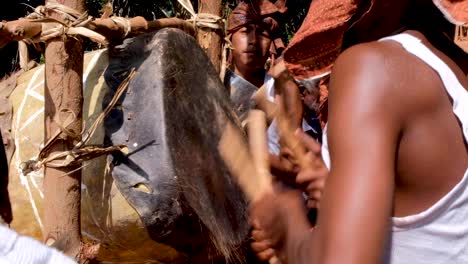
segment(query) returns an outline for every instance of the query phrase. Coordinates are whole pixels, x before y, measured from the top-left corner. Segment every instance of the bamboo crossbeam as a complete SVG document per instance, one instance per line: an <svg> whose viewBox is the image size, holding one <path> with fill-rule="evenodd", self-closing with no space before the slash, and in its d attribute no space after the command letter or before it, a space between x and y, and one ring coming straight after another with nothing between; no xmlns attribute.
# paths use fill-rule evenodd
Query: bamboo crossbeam
<svg viewBox="0 0 468 264"><path fill-rule="evenodd" d="M152 21L148 21L142 17L127 18L118 18L125 23L117 23L115 18L103 18L91 20L83 26L77 27L65 27L64 34L71 34L70 28L76 31L80 29L86 29L95 33L102 35L103 39L91 39L102 44L107 44L121 40L128 36L134 36L143 33L150 32L164 28L177 28L182 30L191 35L195 35L195 26L191 23L182 19L176 18L165 18ZM46 32L50 32L51 29L64 25L54 20L50 19L34 19L22 18L14 21L0 22L0 48L13 41L18 41L31 39L34 40L40 40L42 35Z"/></svg>
<svg viewBox="0 0 468 264"><path fill-rule="evenodd" d="M180 29L193 36L195 35L195 28L194 24L182 19L176 18L165 18L159 19L152 21L148 21L144 18L140 16L129 18L128 20L130 28L129 36L134 36L139 34L144 33L155 31L164 28L176 28ZM102 19L97 19L90 22L88 28L99 33L103 35L110 40L118 40L125 33L125 29L120 25L116 23L110 18L104 18Z"/></svg>

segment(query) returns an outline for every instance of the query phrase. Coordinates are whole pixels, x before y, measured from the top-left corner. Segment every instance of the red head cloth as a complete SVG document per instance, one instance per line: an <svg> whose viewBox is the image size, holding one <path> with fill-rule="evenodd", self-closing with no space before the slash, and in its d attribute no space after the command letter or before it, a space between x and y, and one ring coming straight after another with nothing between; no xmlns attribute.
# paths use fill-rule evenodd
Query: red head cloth
<svg viewBox="0 0 468 264"><path fill-rule="evenodd" d="M285 0L279 0L273 3L268 0L252 0L248 2L242 2L233 10L228 19L228 35L232 34L241 28L249 24L257 24L268 30L273 41L269 51L273 54L279 55L284 48L284 45L280 37L279 26L278 22L273 17L274 15L286 12Z"/></svg>
<svg viewBox="0 0 468 264"><path fill-rule="evenodd" d="M340 53L344 34L350 26L349 21L356 13L360 0L313 0L309 9L308 15L284 52L284 58L287 67L292 75L298 80L309 79L322 76L330 71L333 63ZM461 25L468 24L468 0L433 0L434 4L443 12L448 20L454 24Z"/></svg>
<svg viewBox="0 0 468 264"><path fill-rule="evenodd" d="M434 4L438 7L449 21L454 24L461 25L468 24L468 0L433 0Z"/></svg>
<svg viewBox="0 0 468 264"><path fill-rule="evenodd" d="M324 78L329 74L334 63L341 51L344 34L351 27L350 22L354 15L358 15L358 7L361 2L360 0L313 0L306 17L300 28L294 36L290 43L283 53L285 64L293 78L302 83L309 89L313 86L320 88L320 94L318 100L319 106L316 110L319 116L322 126L326 123L327 119L328 78Z"/></svg>
<svg viewBox="0 0 468 264"><path fill-rule="evenodd" d="M350 26L348 23L356 12L358 6L359 0L313 0L306 17L300 28L297 32L284 52L284 60L288 69L294 78L299 80L308 79L315 77L319 78L329 73L334 62L340 53L344 34Z"/></svg>
<svg viewBox="0 0 468 264"><path fill-rule="evenodd" d="M303 24L293 38L283 53L285 64L290 73L296 80L301 81L305 80L310 82L320 84L320 107L319 112L325 111L322 120L326 120L326 109L327 93L326 88L323 84L327 81L319 81L330 72L334 62L340 54L344 35L350 26L350 20L357 14L358 8L362 1L358 0L313 0ZM433 0L434 4L444 13L448 20L455 24L459 25L468 24L468 0ZM372 3L377 0L371 0Z"/></svg>

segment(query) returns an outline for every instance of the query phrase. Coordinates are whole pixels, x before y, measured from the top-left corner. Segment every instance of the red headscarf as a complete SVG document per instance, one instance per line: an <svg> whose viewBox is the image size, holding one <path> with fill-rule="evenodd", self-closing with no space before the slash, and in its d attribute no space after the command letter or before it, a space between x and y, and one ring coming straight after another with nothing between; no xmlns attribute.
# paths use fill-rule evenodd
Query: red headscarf
<svg viewBox="0 0 468 264"><path fill-rule="evenodd" d="M287 67L292 75L297 79L306 79L317 76L322 76L331 70L333 63L340 53L344 34L349 27L349 21L356 12L358 6L359 0L313 0L308 13L302 25L291 41L284 53L284 59Z"/></svg>
<svg viewBox="0 0 468 264"><path fill-rule="evenodd" d="M361 0L313 0L310 7L307 15L302 25L284 52L284 58L285 64L291 74L296 80L317 79L321 78L331 71L334 62L340 53L345 32L349 29L351 20L357 13ZM447 19L454 24L463 25L468 25L468 0L433 0L434 4L443 12ZM320 89L320 110L321 122L326 121L327 103L328 93L326 87L326 80L322 80L319 85ZM378 0L371 0L373 2Z"/></svg>
<svg viewBox="0 0 468 264"><path fill-rule="evenodd" d="M433 0L434 4L438 7L445 16L451 23L459 25L468 24L468 0Z"/></svg>
<svg viewBox="0 0 468 264"><path fill-rule="evenodd" d="M340 53L344 34L349 28L351 19L355 14L362 0L313 0L309 9L308 14L299 30L297 32L284 52L284 60L291 74L297 79L307 79L322 75L330 70L334 62ZM461 25L468 24L468 0L433 0L434 3L451 23Z"/></svg>
<svg viewBox="0 0 468 264"><path fill-rule="evenodd" d="M320 90L318 101L319 105L318 114L321 123L323 127L327 120L328 107L328 74L341 51L344 34L350 28L350 20L356 13L360 0L313 0L306 17L300 28L293 38L283 53L285 64L293 78L299 81L313 79L319 81L317 83Z"/></svg>
<svg viewBox="0 0 468 264"><path fill-rule="evenodd" d="M248 2L242 2L233 10L228 19L228 30L227 28L228 35L231 35L243 27L249 24L256 24L261 26L269 31L272 39L272 44L270 48L270 53L277 55L281 53L285 46L280 37L279 32L280 27L277 21L273 17L274 15L286 12L285 0L279 0L273 3L268 0L252 0Z"/></svg>

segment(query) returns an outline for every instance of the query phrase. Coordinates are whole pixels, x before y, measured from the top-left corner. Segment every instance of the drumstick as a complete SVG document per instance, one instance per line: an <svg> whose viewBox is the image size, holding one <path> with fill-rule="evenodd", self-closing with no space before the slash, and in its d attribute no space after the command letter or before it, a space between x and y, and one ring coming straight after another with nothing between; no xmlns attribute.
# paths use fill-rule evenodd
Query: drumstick
<svg viewBox="0 0 468 264"><path fill-rule="evenodd" d="M253 177L256 173L254 165L252 162L251 155L249 151L244 137L240 129L229 122L226 125L218 145L219 152L230 172L236 179L241 189L245 194L249 200L254 200L257 196L257 190L261 189L261 184L257 177Z"/></svg>
<svg viewBox="0 0 468 264"><path fill-rule="evenodd" d="M252 157L253 163L257 173L256 176L261 188L257 194L256 198L260 198L264 192L272 191L272 178L270 173L269 162L269 154L267 146L266 133L266 120L265 113L259 110L250 110L248 118L248 124L249 146Z"/></svg>
<svg viewBox="0 0 468 264"><path fill-rule="evenodd" d="M272 181L272 177L270 173L269 160L269 154L267 145L266 132L266 117L265 113L259 110L251 110L248 117L249 121L248 125L249 143L254 165L256 169L257 173L258 180L261 184L261 188L254 199L258 199L261 198L263 193L269 192L273 192ZM281 262L276 255L269 259L269 264L281 264Z"/></svg>
<svg viewBox="0 0 468 264"><path fill-rule="evenodd" d="M267 100L262 93L266 92L261 90L265 86L262 86L252 97L255 101L259 109L266 113L267 119L269 123L276 117L280 136L283 140L288 148L292 150L295 157L300 163L299 165L304 168L310 165L308 163L304 158L306 152L305 148L295 135L291 125L286 115L286 112L283 101L281 96L277 96L277 105Z"/></svg>
<svg viewBox="0 0 468 264"><path fill-rule="evenodd" d="M277 113L277 108L275 103L268 100L267 97L267 91L265 85L263 85L252 95L251 99L255 102L256 108L261 110L265 112L268 123L269 125L275 117Z"/></svg>
<svg viewBox="0 0 468 264"><path fill-rule="evenodd" d="M254 201L262 197L262 195L267 191L272 190L271 179L268 168L268 152L256 156L255 160L258 160L258 164L263 164L262 166L267 169L259 173L254 163L250 152L240 129L228 122L221 137L218 147L220 154L231 173L236 179L240 187L250 201ZM253 127L259 127L255 124L260 123L265 124L264 118L261 122L255 121L251 123L249 119L249 132L252 131ZM281 263L277 257L274 257L269 260L269 264L279 264ZM258 143L258 147L267 151L266 146L266 141L265 138L262 143ZM266 134L265 125L263 125L263 130L260 130L261 133L255 133L264 138ZM255 140L255 142L262 142L261 140ZM257 154L259 151L255 151Z"/></svg>

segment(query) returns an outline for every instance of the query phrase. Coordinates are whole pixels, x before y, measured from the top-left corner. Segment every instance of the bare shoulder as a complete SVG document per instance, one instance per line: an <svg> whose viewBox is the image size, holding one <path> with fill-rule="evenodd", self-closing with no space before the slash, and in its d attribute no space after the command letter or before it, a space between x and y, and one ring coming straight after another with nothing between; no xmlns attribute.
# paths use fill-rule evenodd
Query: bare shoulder
<svg viewBox="0 0 468 264"><path fill-rule="evenodd" d="M439 99L441 82L436 73L426 64L418 58L408 52L398 43L391 41L382 41L360 44L352 47L343 52L337 60L332 72L330 91L330 102L333 103L333 98L347 97L350 103L359 104L366 108L374 107L379 109L392 110L396 114L407 116L408 111L423 110L434 105Z"/></svg>

